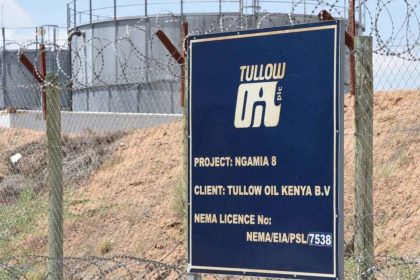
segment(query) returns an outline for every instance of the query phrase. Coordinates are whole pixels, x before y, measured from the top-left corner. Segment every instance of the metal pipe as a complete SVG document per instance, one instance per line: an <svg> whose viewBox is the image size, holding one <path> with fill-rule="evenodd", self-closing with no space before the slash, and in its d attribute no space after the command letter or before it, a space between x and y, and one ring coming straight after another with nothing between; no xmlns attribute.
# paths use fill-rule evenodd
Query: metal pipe
<svg viewBox="0 0 420 280"><path fill-rule="evenodd" d="M45 30L43 26L41 26L40 29L41 43L41 44L45 44L44 43L45 37L44 39Z"/></svg>
<svg viewBox="0 0 420 280"><path fill-rule="evenodd" d="M240 18L240 26L242 29L243 25L244 9L243 4L243 0L239 0L239 6L240 16L239 14Z"/></svg>
<svg viewBox="0 0 420 280"><path fill-rule="evenodd" d="M71 44L71 42L74 35L79 36L77 37L84 36L85 36L85 33L82 31L78 29L74 29L76 30L73 30L68 33L68 37L67 38L68 44L72 45Z"/></svg>
<svg viewBox="0 0 420 280"><path fill-rule="evenodd" d="M155 34L160 40L169 52L177 62L177 63L182 64L185 62L185 58L184 57L177 49L173 43L162 30L158 30Z"/></svg>
<svg viewBox="0 0 420 280"><path fill-rule="evenodd" d="M118 46L117 48L118 40L118 21L114 21L114 41L115 57L114 59L115 63L114 68L115 66L115 84L119 83L118 82L119 77L118 76L118 71L119 67L118 62L119 62L118 57Z"/></svg>
<svg viewBox="0 0 420 280"><path fill-rule="evenodd" d="M35 45L37 53L38 51L38 42L39 44L38 39L38 27L35 27Z"/></svg>
<svg viewBox="0 0 420 280"><path fill-rule="evenodd" d="M76 10L76 0L73 1L73 6L74 12L73 11L74 15L73 13L74 21L74 29L76 26L77 17Z"/></svg>
<svg viewBox="0 0 420 280"><path fill-rule="evenodd" d="M350 70L349 68L350 76L350 94L353 95L355 94L355 86L356 82L355 79L356 75L355 70L355 57L353 52L355 48L354 37L355 39L354 33L351 28L350 28L349 32L345 31L345 43L351 52L350 52L349 56ZM334 20L334 19L328 11L324 10L322 10L318 15L318 16L321 21Z"/></svg>
<svg viewBox="0 0 420 280"><path fill-rule="evenodd" d="M90 47L91 49L91 82L90 86L93 88L95 83L95 79L96 75L95 70L95 57L96 59L95 52L95 47L93 43L92 43ZM86 85L87 87L88 81L88 74L87 70L88 66L87 56L87 52L86 37L83 37L84 43L84 48L83 48L85 60L84 58L84 62L85 76ZM90 89L86 89L86 110L89 111L90 105L89 106L90 93ZM95 38L95 26L93 23L91 26L91 38Z"/></svg>
<svg viewBox="0 0 420 280"><path fill-rule="evenodd" d="M222 9L222 0L219 0L219 28L222 33L223 31L223 24Z"/></svg>
<svg viewBox="0 0 420 280"><path fill-rule="evenodd" d="M349 31L350 35L355 36L355 31L356 27L355 20L355 0L350 0L349 5Z"/></svg>
<svg viewBox="0 0 420 280"><path fill-rule="evenodd" d="M25 54L21 53L19 56L19 60L33 76L40 84L44 83L44 77L41 76L40 72L38 72L32 63L26 56Z"/></svg>
<svg viewBox="0 0 420 280"><path fill-rule="evenodd" d="M350 72L350 91L351 95L355 95L355 90L356 76L355 69L356 65L355 56L353 52L351 52L349 56ZM356 34L355 13L355 0L350 0L349 5L349 28L348 33L353 37L353 39Z"/></svg>
<svg viewBox="0 0 420 280"><path fill-rule="evenodd" d="M150 61L149 54L149 48L151 48L150 44L151 30L151 23L149 18L147 16L145 19L146 34L144 42L145 56L144 61L145 59L145 82L148 83L149 81L149 59Z"/></svg>
<svg viewBox="0 0 420 280"><path fill-rule="evenodd" d="M145 0L144 3L145 8L144 6L145 10L144 13L147 18L148 14L148 4L147 0Z"/></svg>
<svg viewBox="0 0 420 280"><path fill-rule="evenodd" d="M92 23L92 0L89 0L89 21L91 25Z"/></svg>
<svg viewBox="0 0 420 280"><path fill-rule="evenodd" d="M352 51L354 50L354 37L346 31L345 34L345 43L348 48ZM319 21L330 21L335 20L329 12L325 10L323 10L318 14L318 18L321 20Z"/></svg>
<svg viewBox="0 0 420 280"><path fill-rule="evenodd" d="M68 84L69 98L70 99L69 102L70 111L74 110L73 109L73 99L72 80L72 60L71 56L72 50L72 44L71 44L73 36L79 36L77 37L84 36L86 34L78 29L76 29L71 31L68 34L67 40L68 46L68 57L69 73L70 83Z"/></svg>
<svg viewBox="0 0 420 280"><path fill-rule="evenodd" d="M113 7L114 9L114 20L118 19L117 18L117 7L116 0L114 0L113 4L114 3Z"/></svg>
<svg viewBox="0 0 420 280"><path fill-rule="evenodd" d="M57 37L57 27L53 27L53 44L54 59L52 65L52 71L55 73L57 69L56 70L57 66L56 59L58 59L57 56L57 41L56 43Z"/></svg>

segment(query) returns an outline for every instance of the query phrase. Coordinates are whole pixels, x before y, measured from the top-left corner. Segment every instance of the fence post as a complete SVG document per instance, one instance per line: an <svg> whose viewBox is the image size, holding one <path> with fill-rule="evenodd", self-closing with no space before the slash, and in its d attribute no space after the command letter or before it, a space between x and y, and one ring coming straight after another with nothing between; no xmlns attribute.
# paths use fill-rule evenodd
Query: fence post
<svg viewBox="0 0 420 280"><path fill-rule="evenodd" d="M61 134L61 108L60 91L58 87L58 80L56 76L47 76L46 80L47 112L46 118L47 122L47 136L48 178L49 203L48 218L48 255L49 259L48 266L49 279L59 280L63 280L63 180L62 157Z"/></svg>
<svg viewBox="0 0 420 280"><path fill-rule="evenodd" d="M373 217L373 113L373 70L372 47L372 37L368 36L355 37L356 63L356 83L354 104L355 116L355 221L354 252L357 259L359 280L373 279L373 275L369 269L374 266L374 240Z"/></svg>
<svg viewBox="0 0 420 280"><path fill-rule="evenodd" d="M202 279L200 275L198 274L189 273L187 276L187 280L200 280Z"/></svg>

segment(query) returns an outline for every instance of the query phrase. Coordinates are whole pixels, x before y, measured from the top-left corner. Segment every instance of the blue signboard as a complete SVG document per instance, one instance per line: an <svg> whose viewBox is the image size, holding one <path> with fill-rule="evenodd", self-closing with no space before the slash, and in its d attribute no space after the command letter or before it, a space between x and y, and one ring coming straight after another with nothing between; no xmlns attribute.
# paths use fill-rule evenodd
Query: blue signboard
<svg viewBox="0 0 420 280"><path fill-rule="evenodd" d="M342 207L343 185L343 133L342 59L343 49L343 30L340 21L333 21L267 29L196 36L189 37L189 69L189 192L188 271L194 273L214 273L300 279L329 279L342 277L343 215Z"/></svg>

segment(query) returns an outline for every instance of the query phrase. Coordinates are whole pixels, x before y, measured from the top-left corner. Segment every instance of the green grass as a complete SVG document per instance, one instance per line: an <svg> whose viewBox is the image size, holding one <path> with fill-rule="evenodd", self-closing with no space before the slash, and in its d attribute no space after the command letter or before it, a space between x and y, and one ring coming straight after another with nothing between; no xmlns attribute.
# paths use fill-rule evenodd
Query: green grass
<svg viewBox="0 0 420 280"><path fill-rule="evenodd" d="M418 262L417 264L412 260L404 260L400 258L394 253L390 253L390 257L391 261L389 263L387 268L388 274L393 280L420 280L420 265Z"/></svg>
<svg viewBox="0 0 420 280"><path fill-rule="evenodd" d="M104 241L99 244L99 250L102 256L103 255L104 255L112 251L113 245L111 241L107 240Z"/></svg>
<svg viewBox="0 0 420 280"><path fill-rule="evenodd" d="M173 210L177 215L180 219L184 219L185 216L186 218L187 189L184 182L180 178L177 182L173 189L173 201L172 208Z"/></svg>
<svg viewBox="0 0 420 280"><path fill-rule="evenodd" d="M383 264L378 267L378 272L372 275L371 274L371 279L379 278L381 279L404 280L420 280L420 265L413 262L405 261L398 261L398 257L396 261L387 261L387 263ZM345 279L361 279L358 276L358 263L354 258L350 257L345 259L344 270Z"/></svg>
<svg viewBox="0 0 420 280"><path fill-rule="evenodd" d="M37 222L42 216L47 214L47 200L45 196L36 195L31 189L26 189L21 192L19 199L14 204L0 206L0 259L23 253L31 248L15 248L14 244L18 244L26 234L30 234L34 235L39 234L39 230L37 227Z"/></svg>
<svg viewBox="0 0 420 280"><path fill-rule="evenodd" d="M344 264L344 279L357 279L357 268L358 266L356 261L352 258L346 258Z"/></svg>
<svg viewBox="0 0 420 280"><path fill-rule="evenodd" d="M420 280L420 268L417 266L413 264L403 264L402 266L401 264L397 270L397 275L396 279L407 280Z"/></svg>
<svg viewBox="0 0 420 280"><path fill-rule="evenodd" d="M38 280L47 280L46 265L43 263L32 264L29 259L28 263L12 264L6 267L0 267L0 280L13 280L17 279Z"/></svg>

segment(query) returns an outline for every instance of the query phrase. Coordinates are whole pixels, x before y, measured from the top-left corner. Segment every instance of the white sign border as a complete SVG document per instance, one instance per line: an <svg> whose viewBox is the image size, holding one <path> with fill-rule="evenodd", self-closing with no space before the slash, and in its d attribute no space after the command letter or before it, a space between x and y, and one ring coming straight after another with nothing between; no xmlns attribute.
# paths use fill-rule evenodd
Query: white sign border
<svg viewBox="0 0 420 280"><path fill-rule="evenodd" d="M190 57L189 58L189 90L190 90L188 103L189 109L188 111L189 115L189 180L188 184L189 196L189 230L188 234L189 238L189 253L189 261L187 271L189 272L193 269L211 270L218 271L227 271L255 273L274 274L300 276L323 277L337 278L337 254L335 253L333 262L334 270L334 274L296 272L288 271L266 270L241 268L204 266L194 266L192 263L192 194L191 190L192 178L192 127L192 116L191 112L192 106L192 63L191 59L193 50L192 45L195 43L237 39L275 35L297 33L311 31L317 31L321 30L334 29L334 70L333 93L334 104L333 113L334 126L333 135L334 141L333 156L334 160L333 169L333 199L334 203L333 212L333 218L334 238L333 251L337 252L337 219L336 215L337 211L337 202L336 198L337 184L337 139L338 131L336 131L337 125L337 56L339 61L341 60L341 54L339 57L337 52L338 28L337 24L329 25L272 31L242 34L233 35L196 39L193 35L189 42ZM341 68L340 70L339 75L341 75Z"/></svg>

